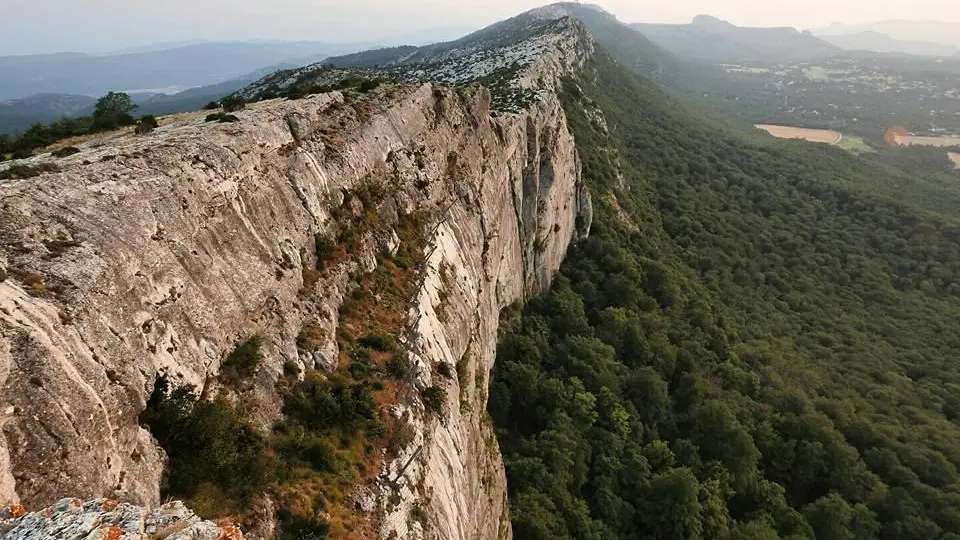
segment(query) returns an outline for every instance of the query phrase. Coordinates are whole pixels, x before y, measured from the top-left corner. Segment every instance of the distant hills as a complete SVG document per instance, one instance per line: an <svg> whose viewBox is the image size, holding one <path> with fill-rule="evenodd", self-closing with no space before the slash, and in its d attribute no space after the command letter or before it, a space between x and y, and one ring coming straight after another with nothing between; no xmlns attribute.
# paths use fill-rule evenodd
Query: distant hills
<svg viewBox="0 0 960 540"><path fill-rule="evenodd" d="M4 102L0 100L0 134L22 131L34 123L39 122L48 123L65 116L76 116L85 114L93 109L96 99L91 97L74 95L49 93L47 94L39 94L21 99Z"/></svg>
<svg viewBox="0 0 960 540"><path fill-rule="evenodd" d="M381 46L422 45L459 37L467 32L461 28L439 28L382 39L376 42L348 43L332 43L311 41L175 42L132 48L105 55L95 55L73 52L17 56L0 56L0 101L50 93L99 96L111 90L131 93L158 92L170 93L174 91L222 83L265 68L282 64L300 66L320 61L329 56L348 54Z"/></svg>
<svg viewBox="0 0 960 540"><path fill-rule="evenodd" d="M884 53L897 53L924 56L931 56L950 57L960 53L960 47L947 44L937 43L928 41L904 40L895 39L886 34L870 30L850 34L832 35L824 35L818 36L823 40L847 50L866 51Z"/></svg>
<svg viewBox="0 0 960 540"><path fill-rule="evenodd" d="M172 42L131 48L104 55L69 53L16 56L0 56L0 134L21 132L36 122L49 123L62 117L90 114L98 97L110 91L128 92L140 106L136 114L168 114L199 109L207 103L234 92L269 73L322 61L330 56L348 54L374 47L404 44L423 45L462 36L467 30L451 27L424 31L392 37L376 43L337 44L319 42L250 41L236 42Z"/></svg>
<svg viewBox="0 0 960 540"><path fill-rule="evenodd" d="M932 43L960 48L960 22L920 21L898 20L889 20L874 23L858 25L850 25L839 23L835 23L827 27L811 30L814 34L821 37L832 36L840 36L870 32L880 33L899 41Z"/></svg>
<svg viewBox="0 0 960 540"><path fill-rule="evenodd" d="M787 27L765 28L740 27L711 16L699 15L689 24L654 24L640 23L629 25L657 45L679 56L711 62L776 61L792 61L818 58L840 53L841 48L817 37L810 33Z"/></svg>
<svg viewBox="0 0 960 540"><path fill-rule="evenodd" d="M341 54L358 50L359 46L329 44L316 42L266 43L206 43L161 50L102 56L95 56L79 53L0 57L0 100L18 99L36 94L56 93L98 96L112 90L129 92L196 87L220 83L269 66L283 63L300 64L318 61L332 54Z"/></svg>
<svg viewBox="0 0 960 540"><path fill-rule="evenodd" d="M0 101L0 134L22 132L35 123L50 123L65 116L70 117L90 115L98 98L87 96L67 94L43 93L16 100ZM208 103L226 96L276 70L294 67L294 64L279 64L219 83L190 89L173 94L155 93L133 93L131 96L138 106L137 115L149 114L158 115L170 114L201 109Z"/></svg>

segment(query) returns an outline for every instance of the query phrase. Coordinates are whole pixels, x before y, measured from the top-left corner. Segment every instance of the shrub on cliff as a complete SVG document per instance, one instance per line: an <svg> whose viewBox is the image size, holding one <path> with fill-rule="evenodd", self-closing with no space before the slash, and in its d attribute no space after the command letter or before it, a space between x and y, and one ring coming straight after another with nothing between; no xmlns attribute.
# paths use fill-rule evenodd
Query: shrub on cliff
<svg viewBox="0 0 960 540"><path fill-rule="evenodd" d="M239 96L230 96L221 100L221 106L225 112L233 112L237 111L242 110L246 107L246 101L243 97Z"/></svg>
<svg viewBox="0 0 960 540"><path fill-rule="evenodd" d="M206 116L205 121L207 122L230 123L239 121L239 118L234 115L221 112L217 113L213 113Z"/></svg>
<svg viewBox="0 0 960 540"><path fill-rule="evenodd" d="M238 343L234 349L227 357L222 364L221 375L225 382L235 386L244 380L248 379L254 375L262 359L261 348L264 340L258 336L254 336L244 341Z"/></svg>
<svg viewBox="0 0 960 540"><path fill-rule="evenodd" d="M196 506L207 509L208 517L219 517L236 511L265 489L272 476L273 463L267 452L264 440L247 423L240 412L221 399L210 401L199 399L193 388L188 386L172 389L166 379L161 377L157 382L145 409L140 416L140 422L146 425L170 458L165 494L173 497L192 498L197 497Z"/></svg>
<svg viewBox="0 0 960 540"><path fill-rule="evenodd" d="M135 133L140 134L146 134L151 132L159 126L157 119L152 115L144 115L137 123L135 129Z"/></svg>
<svg viewBox="0 0 960 540"><path fill-rule="evenodd" d="M0 170L0 180L13 179L24 179L33 177L50 172L59 172L59 167L51 163L44 163L36 165L14 165L4 170Z"/></svg>
<svg viewBox="0 0 960 540"><path fill-rule="evenodd" d="M287 416L288 420L316 432L343 430L349 432L373 430L379 422L376 405L373 399L370 386L365 383L355 383L337 375L325 380L314 376L304 380L288 391L284 397L283 413Z"/></svg>
<svg viewBox="0 0 960 540"><path fill-rule="evenodd" d="M437 386L433 386L422 390L421 395L425 409L429 412L440 414L443 410L443 406L446 399L446 391L441 387Z"/></svg>
<svg viewBox="0 0 960 540"><path fill-rule="evenodd" d="M296 515L285 509L281 508L277 513L279 529L277 536L277 540L323 540L328 538L330 528L325 520L315 517L304 517Z"/></svg>
<svg viewBox="0 0 960 540"><path fill-rule="evenodd" d="M62 158L70 156L79 153L81 149L71 146L66 146L68 147L61 148L51 153L52 157Z"/></svg>

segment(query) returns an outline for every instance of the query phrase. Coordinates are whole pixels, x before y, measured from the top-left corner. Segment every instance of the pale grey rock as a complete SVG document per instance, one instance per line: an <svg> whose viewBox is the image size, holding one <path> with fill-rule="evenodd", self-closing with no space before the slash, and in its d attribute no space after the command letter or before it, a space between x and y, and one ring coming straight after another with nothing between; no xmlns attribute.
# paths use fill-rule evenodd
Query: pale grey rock
<svg viewBox="0 0 960 540"><path fill-rule="evenodd" d="M360 486L354 490L350 497L355 507L362 512L367 513L373 512L377 507L377 497L375 492L365 486Z"/></svg>
<svg viewBox="0 0 960 540"><path fill-rule="evenodd" d="M0 257L11 276L0 284L0 503L21 501L35 508L67 492L83 498L110 497L156 507L165 457L137 419L161 372L177 383L199 386L218 375L221 361L239 340L258 333L270 343L261 368L256 424L266 429L280 411L273 384L287 361L330 370L340 352L331 347L299 352L295 339L306 321L318 321L335 337L339 308L357 273L376 268L378 254L398 247L396 234L363 238L354 261L325 273L309 292L299 267L313 264L314 235L337 229L331 217L340 206L363 213L342 195L373 176L387 182L392 210L379 208L389 218L419 212L429 216L427 259L420 286L409 308L410 333L401 340L410 349L422 386L444 384L449 399L441 418L424 415L416 403L398 405L411 413L416 433L409 447L385 467L376 495L384 515L383 537L465 539L509 537L503 467L492 430L482 422L489 373L495 359L499 310L550 285L570 242L589 231L590 199L580 175L580 162L556 92L560 77L578 68L591 51L590 41L580 26L571 24L543 45L541 55L518 75L521 87L538 89L539 99L522 113L490 116L490 92L478 88L450 90L426 84L396 87L350 104L337 91L296 101L271 101L250 105L233 124L209 124L186 116L144 138L123 134L85 145L82 156L59 159L62 172L0 183ZM430 365L466 365L466 381L431 380ZM176 538L206 538L214 524L191 522ZM85 527L87 513L67 510L62 526ZM414 503L426 505L427 524L410 523ZM186 509L162 507L168 514L144 518L144 529ZM447 175L451 153L457 156L457 174ZM442 290L447 301L444 318L437 315ZM453 279L442 277L444 267L454 268ZM395 492L401 503L387 506ZM73 239L67 248L55 241Z"/></svg>
<svg viewBox="0 0 960 540"><path fill-rule="evenodd" d="M62 499L53 505L42 510L24 514L22 508L6 508L0 511L0 540L38 540L61 539L106 540L243 540L243 534L239 528L230 524L218 524L203 520L195 515L180 502L169 503L152 510L108 499L101 499L85 502L78 499Z"/></svg>

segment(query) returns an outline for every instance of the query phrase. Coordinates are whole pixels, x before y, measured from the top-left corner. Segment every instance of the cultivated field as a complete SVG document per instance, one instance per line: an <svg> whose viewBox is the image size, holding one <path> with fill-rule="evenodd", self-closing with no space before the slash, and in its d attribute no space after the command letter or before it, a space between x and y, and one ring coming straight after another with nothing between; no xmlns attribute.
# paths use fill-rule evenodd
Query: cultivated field
<svg viewBox="0 0 960 540"><path fill-rule="evenodd" d="M776 138L801 139L817 143L836 144L843 140L843 135L838 132L827 130L813 129L774 125L756 125L756 127L765 131Z"/></svg>
<svg viewBox="0 0 960 540"><path fill-rule="evenodd" d="M899 145L916 145L942 147L951 147L960 146L960 137L934 137L905 135L894 135L894 142Z"/></svg>

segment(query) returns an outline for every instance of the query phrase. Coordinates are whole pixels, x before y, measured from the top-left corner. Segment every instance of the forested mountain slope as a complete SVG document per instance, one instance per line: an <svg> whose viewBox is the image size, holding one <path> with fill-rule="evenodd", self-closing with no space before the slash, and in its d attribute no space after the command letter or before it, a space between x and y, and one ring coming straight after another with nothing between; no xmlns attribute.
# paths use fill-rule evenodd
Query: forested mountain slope
<svg viewBox="0 0 960 540"><path fill-rule="evenodd" d="M572 250L552 291L513 314L502 337L488 402L506 464L515 537L526 539L702 538L957 539L960 532L960 372L954 357L960 341L960 234L956 193L827 147L768 141L705 120L599 51L580 79L568 80L564 101L597 210L593 233Z"/></svg>

